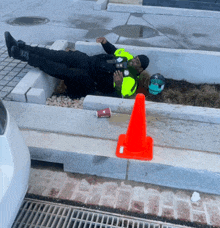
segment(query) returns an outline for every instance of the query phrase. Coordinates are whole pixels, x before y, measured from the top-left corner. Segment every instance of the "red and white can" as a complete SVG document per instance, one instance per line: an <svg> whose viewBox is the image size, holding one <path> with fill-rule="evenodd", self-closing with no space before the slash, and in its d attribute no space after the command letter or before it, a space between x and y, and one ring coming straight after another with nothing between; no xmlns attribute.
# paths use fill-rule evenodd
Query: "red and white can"
<svg viewBox="0 0 220 228"><path fill-rule="evenodd" d="M111 117L111 109L109 108L105 108L107 109L99 110L97 111L96 114L98 118L103 117Z"/></svg>

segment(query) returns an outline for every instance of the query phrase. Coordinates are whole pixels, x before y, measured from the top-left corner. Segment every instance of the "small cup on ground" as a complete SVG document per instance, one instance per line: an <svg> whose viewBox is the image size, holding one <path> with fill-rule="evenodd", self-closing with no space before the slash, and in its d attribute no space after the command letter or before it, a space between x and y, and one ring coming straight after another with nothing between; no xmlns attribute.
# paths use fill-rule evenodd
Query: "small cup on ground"
<svg viewBox="0 0 220 228"><path fill-rule="evenodd" d="M97 111L96 114L98 118L103 117L111 117L111 109L109 108L105 108L107 109L99 110Z"/></svg>

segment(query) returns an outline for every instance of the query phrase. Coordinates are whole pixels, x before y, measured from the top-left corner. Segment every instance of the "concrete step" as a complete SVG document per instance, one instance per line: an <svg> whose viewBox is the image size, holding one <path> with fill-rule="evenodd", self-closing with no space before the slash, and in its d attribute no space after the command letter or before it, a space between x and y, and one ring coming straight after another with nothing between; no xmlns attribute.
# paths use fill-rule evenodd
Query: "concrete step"
<svg viewBox="0 0 220 228"><path fill-rule="evenodd" d="M207 193L220 195L219 183L220 181L220 158L219 153L220 149L220 145L217 139L220 132L219 124L192 120L179 119L158 114L157 117L149 115L146 109L147 129L147 136L151 136L154 140L153 155L153 161L144 161L129 159L122 159L115 156L118 138L120 134L126 134L130 118L130 114L126 114L113 112L111 118L96 118L96 110L84 110L14 102L8 101L3 101L11 116L15 120L24 137L31 154L31 159L52 162L63 163L64 167L64 171L69 172L94 175L113 178L130 180L175 188L198 191ZM123 103L130 102L129 100L114 98L110 99L119 99ZM118 106L118 110L123 110L123 107Z"/></svg>

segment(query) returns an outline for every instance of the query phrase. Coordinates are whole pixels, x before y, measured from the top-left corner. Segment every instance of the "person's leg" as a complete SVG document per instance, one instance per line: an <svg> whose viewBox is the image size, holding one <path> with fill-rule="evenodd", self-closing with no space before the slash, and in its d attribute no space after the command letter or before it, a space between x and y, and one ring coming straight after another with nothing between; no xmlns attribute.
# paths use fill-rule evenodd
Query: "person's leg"
<svg viewBox="0 0 220 228"><path fill-rule="evenodd" d="M65 64L68 57L68 52L61 50L51 50L47 48L37 47L33 47L29 45L25 45L22 49L31 53L39 56L44 57L49 60L56 62Z"/></svg>
<svg viewBox="0 0 220 228"><path fill-rule="evenodd" d="M29 53L29 57L28 64L34 67L37 67L41 70L49 75L57 78L63 80L68 89L68 93L70 93L74 96L77 97L86 96L86 95L95 91L95 83L91 77L86 70L80 69L68 69L68 68L65 64L54 62L43 57Z"/></svg>
<svg viewBox="0 0 220 228"><path fill-rule="evenodd" d="M66 65L62 63L52 62L54 61L49 60L44 57L39 56L35 54L29 53L29 60L27 61L30 66L37 67L44 72L50 75L51 76L58 78L62 80L64 80L64 76L68 73L68 69Z"/></svg>
<svg viewBox="0 0 220 228"><path fill-rule="evenodd" d="M22 49L29 52L39 56L45 57L47 59L52 60L50 61L66 64L68 67L73 68L79 68L81 66L80 68L84 69L86 69L89 67L82 64L84 61L86 65L88 64L87 62L89 58L90 57L86 54L79 51L69 51L67 52L63 50L53 50L45 48L39 47L33 47L29 45L25 45Z"/></svg>

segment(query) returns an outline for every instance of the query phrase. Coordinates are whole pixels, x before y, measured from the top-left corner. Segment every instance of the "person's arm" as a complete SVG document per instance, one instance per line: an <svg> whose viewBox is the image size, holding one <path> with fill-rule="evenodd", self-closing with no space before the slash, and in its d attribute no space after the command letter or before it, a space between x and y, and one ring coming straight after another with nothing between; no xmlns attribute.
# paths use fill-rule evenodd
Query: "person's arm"
<svg viewBox="0 0 220 228"><path fill-rule="evenodd" d="M108 42L105 37L99 37L101 38L97 38L96 41L97 43L101 43L103 48L107 54L111 54L113 55L117 49L114 45Z"/></svg>

